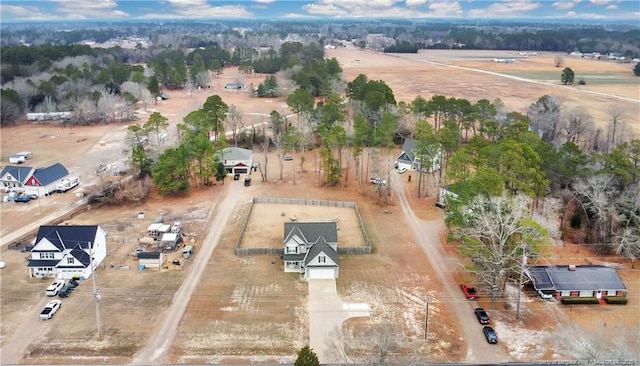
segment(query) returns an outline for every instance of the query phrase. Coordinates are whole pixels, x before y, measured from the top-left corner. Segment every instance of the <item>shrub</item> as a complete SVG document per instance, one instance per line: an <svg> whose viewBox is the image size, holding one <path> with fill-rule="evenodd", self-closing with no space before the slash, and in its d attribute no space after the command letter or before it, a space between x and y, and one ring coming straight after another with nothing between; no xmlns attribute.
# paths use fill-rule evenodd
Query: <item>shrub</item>
<svg viewBox="0 0 640 366"><path fill-rule="evenodd" d="M598 304L600 300L595 297L570 297L568 298L562 298L561 301L564 304Z"/></svg>
<svg viewBox="0 0 640 366"><path fill-rule="evenodd" d="M626 297L622 296L617 296L613 297L607 297L606 300L607 304L617 304L626 305L628 301L628 300Z"/></svg>
<svg viewBox="0 0 640 366"><path fill-rule="evenodd" d="M578 84L581 85L586 85L586 81L582 79L581 79Z"/></svg>

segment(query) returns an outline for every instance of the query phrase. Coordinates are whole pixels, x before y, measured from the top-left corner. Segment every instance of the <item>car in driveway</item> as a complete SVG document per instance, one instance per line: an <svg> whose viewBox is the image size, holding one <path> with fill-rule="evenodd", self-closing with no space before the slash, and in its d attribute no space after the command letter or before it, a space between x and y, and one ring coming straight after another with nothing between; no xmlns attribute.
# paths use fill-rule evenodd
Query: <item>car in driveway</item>
<svg viewBox="0 0 640 366"><path fill-rule="evenodd" d="M386 185L387 182L384 179L376 177L371 177L369 181L371 184L382 185Z"/></svg>
<svg viewBox="0 0 640 366"><path fill-rule="evenodd" d="M61 306L61 301L59 300L52 300L46 304L44 308L41 312L40 315L40 319L43 320L48 320L52 318L54 314L58 311Z"/></svg>
<svg viewBox="0 0 640 366"><path fill-rule="evenodd" d="M490 319L486 311L482 308L475 308L474 312L479 322L484 325L490 323Z"/></svg>
<svg viewBox="0 0 640 366"><path fill-rule="evenodd" d="M18 203L27 203L31 201L31 198L27 195L20 195L15 198L14 201Z"/></svg>
<svg viewBox="0 0 640 366"><path fill-rule="evenodd" d="M291 161L293 160L293 156L289 155L285 155L283 159L285 161Z"/></svg>
<svg viewBox="0 0 640 366"><path fill-rule="evenodd" d="M405 173L407 170L407 168L405 167L399 167L397 170L398 173L401 174Z"/></svg>
<svg viewBox="0 0 640 366"><path fill-rule="evenodd" d="M473 286L465 284L461 284L461 288L467 299L476 299L479 297L478 296L477 292Z"/></svg>
<svg viewBox="0 0 640 366"><path fill-rule="evenodd" d="M59 290L58 295L59 297L64 298L68 297L73 291L75 287L71 284L66 284L63 288Z"/></svg>
<svg viewBox="0 0 640 366"><path fill-rule="evenodd" d="M488 343L493 344L497 344L498 340L497 335L495 331L492 327L488 326L484 326L483 328L483 332Z"/></svg>
<svg viewBox="0 0 640 366"><path fill-rule="evenodd" d="M51 297L54 296L58 295L59 291L65 286L65 282L62 280L56 280L47 287L46 291L46 295Z"/></svg>

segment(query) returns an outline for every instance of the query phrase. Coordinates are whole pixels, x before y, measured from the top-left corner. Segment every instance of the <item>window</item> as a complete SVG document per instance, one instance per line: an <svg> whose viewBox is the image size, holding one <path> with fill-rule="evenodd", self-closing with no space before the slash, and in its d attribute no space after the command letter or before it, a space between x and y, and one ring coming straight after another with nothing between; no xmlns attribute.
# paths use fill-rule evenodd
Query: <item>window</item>
<svg viewBox="0 0 640 366"><path fill-rule="evenodd" d="M67 260L67 264L74 264L74 258L72 257L68 257Z"/></svg>
<svg viewBox="0 0 640 366"><path fill-rule="evenodd" d="M41 253L40 255L40 259L54 259L54 253Z"/></svg>
<svg viewBox="0 0 640 366"><path fill-rule="evenodd" d="M297 253L297 246L287 246L287 252L288 254L293 253Z"/></svg>
<svg viewBox="0 0 640 366"><path fill-rule="evenodd" d="M318 262L321 263L326 263L326 256L319 256L318 258Z"/></svg>

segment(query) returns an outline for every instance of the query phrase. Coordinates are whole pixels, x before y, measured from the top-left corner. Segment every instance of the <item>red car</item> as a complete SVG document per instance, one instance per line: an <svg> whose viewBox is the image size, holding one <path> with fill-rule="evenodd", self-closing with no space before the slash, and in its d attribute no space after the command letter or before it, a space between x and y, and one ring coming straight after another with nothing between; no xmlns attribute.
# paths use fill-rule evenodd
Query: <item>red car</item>
<svg viewBox="0 0 640 366"><path fill-rule="evenodd" d="M474 287L470 285L463 284L462 283L461 288L468 300L469 299L474 299L478 298L478 295Z"/></svg>

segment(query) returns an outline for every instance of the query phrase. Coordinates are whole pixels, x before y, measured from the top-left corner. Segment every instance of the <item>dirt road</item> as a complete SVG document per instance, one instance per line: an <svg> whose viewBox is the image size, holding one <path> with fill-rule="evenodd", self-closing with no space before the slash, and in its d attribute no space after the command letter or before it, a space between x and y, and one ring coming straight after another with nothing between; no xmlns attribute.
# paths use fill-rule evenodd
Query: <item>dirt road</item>
<svg viewBox="0 0 640 366"><path fill-rule="evenodd" d="M454 279L453 272L456 265L447 265L454 259L450 259L441 247L439 235L445 228L443 220L424 221L418 218L412 210L406 197L402 183L397 175L391 174L391 181L392 187L396 194L408 223L412 230L419 245L423 250L444 289L447 298L454 299L449 303L454 314L458 320L458 324L462 326L461 332L467 345L466 363L492 364L511 361L498 346L488 345L473 312L475 302L466 300Z"/></svg>
<svg viewBox="0 0 640 366"><path fill-rule="evenodd" d="M218 199L214 203L211 212L216 212L216 216L211 221L211 226L199 252L182 285L176 293L170 306L165 313L163 321L145 347L141 349L133 359L133 364L155 364L168 362L165 358L168 350L176 335L178 324L182 318L193 293L197 286L215 249L228 222L230 217L229 213L233 211L242 193L242 184L226 184L227 192L220 195L226 197L217 208Z"/></svg>

